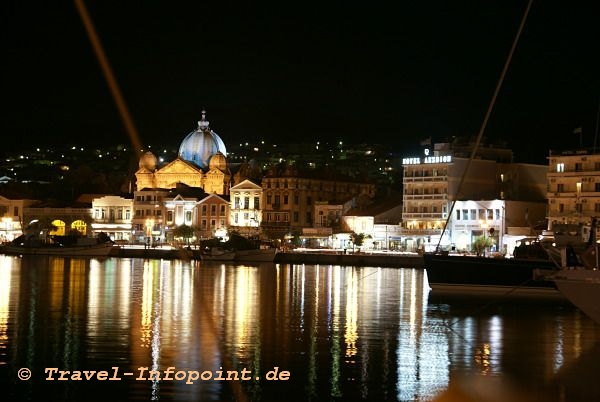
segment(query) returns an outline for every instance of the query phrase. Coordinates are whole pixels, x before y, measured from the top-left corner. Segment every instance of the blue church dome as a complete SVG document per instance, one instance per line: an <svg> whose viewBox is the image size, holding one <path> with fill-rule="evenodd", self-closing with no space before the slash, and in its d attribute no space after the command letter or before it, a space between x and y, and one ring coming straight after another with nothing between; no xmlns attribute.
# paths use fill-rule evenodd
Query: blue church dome
<svg viewBox="0 0 600 402"><path fill-rule="evenodd" d="M215 132L210 129L209 124L205 117L206 113L203 109L202 114L202 118L198 123L198 128L187 135L181 143L179 150L179 156L185 160L193 163L203 169L208 167L210 158L219 151L225 156L227 155L226 148L221 138Z"/></svg>

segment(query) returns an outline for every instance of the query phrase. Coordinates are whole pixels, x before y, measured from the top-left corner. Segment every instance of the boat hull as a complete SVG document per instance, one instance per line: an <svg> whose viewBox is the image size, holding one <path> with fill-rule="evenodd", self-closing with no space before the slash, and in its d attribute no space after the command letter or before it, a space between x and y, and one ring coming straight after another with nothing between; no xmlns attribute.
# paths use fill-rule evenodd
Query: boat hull
<svg viewBox="0 0 600 402"><path fill-rule="evenodd" d="M0 246L0 253L8 255L45 255L68 256L88 256L93 257L110 256L108 255L119 247L107 242L106 244L83 245L75 246L47 246L33 247L9 245Z"/></svg>
<svg viewBox="0 0 600 402"><path fill-rule="evenodd" d="M211 261L234 261L236 253L233 251L224 251L226 252L218 253L211 253L201 254L201 258L202 260Z"/></svg>
<svg viewBox="0 0 600 402"><path fill-rule="evenodd" d="M237 250L235 254L235 260L241 262L273 262L277 253L277 248L269 248L267 249L261 249L241 250Z"/></svg>
<svg viewBox="0 0 600 402"><path fill-rule="evenodd" d="M596 270L564 270L554 276L554 281L558 289L569 301L597 323L600 323L600 271Z"/></svg>
<svg viewBox="0 0 600 402"><path fill-rule="evenodd" d="M434 291L490 294L495 293L522 295L538 295L559 296L555 282L546 278L558 270L555 264L548 260L489 258L483 257L430 254L425 253L423 257L428 283L433 292Z"/></svg>

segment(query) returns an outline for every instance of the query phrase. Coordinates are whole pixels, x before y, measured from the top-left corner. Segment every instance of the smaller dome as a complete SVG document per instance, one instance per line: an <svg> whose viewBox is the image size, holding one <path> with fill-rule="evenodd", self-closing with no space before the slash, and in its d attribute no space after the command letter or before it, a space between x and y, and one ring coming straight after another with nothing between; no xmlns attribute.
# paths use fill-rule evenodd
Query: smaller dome
<svg viewBox="0 0 600 402"><path fill-rule="evenodd" d="M148 151L147 152L143 154L139 161L139 168L145 168L151 171L157 170L156 169L158 161L157 157L152 153L152 152Z"/></svg>
<svg viewBox="0 0 600 402"><path fill-rule="evenodd" d="M218 169L224 172L227 168L227 162L225 156L219 151L216 153L210 158L209 163L209 168L212 169Z"/></svg>

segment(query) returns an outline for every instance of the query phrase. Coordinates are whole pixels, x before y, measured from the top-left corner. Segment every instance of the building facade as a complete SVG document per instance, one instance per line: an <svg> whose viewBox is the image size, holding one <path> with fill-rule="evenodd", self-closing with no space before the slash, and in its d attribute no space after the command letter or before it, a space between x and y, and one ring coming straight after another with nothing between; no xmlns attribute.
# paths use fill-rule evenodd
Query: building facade
<svg viewBox="0 0 600 402"><path fill-rule="evenodd" d="M510 158L505 149L489 148L483 147L475 158L457 157L451 144L443 143L424 149L422 155L404 158L403 163L404 174L403 178L404 190L401 235L403 244L402 248L408 251L432 251L438 248L468 250L474 238L480 236L492 236L498 252L506 252L508 247L505 242L508 228L506 210L513 208L508 206L507 201L525 201L530 203L531 219L544 220L544 195L546 165L516 164L509 162ZM465 155L468 148L460 147L456 154ZM527 226L531 223L524 220L521 223Z"/></svg>
<svg viewBox="0 0 600 402"><path fill-rule="evenodd" d="M230 214L229 225L231 229L246 237L253 238L260 237L260 224L262 220L262 187L258 184L250 180L246 179L230 188Z"/></svg>
<svg viewBox="0 0 600 402"><path fill-rule="evenodd" d="M548 204L548 230L553 231L559 226L569 225L578 229L585 239L589 236L590 226L592 218L600 216L600 153L587 149L579 149L575 151L550 152L548 160L547 173L548 190L547 194Z"/></svg>
<svg viewBox="0 0 600 402"><path fill-rule="evenodd" d="M315 177L308 174L301 174L291 166L287 166L280 172L272 172L264 177L261 184L263 193L262 216L261 228L267 237L273 239L282 239L286 236L302 234L304 228L315 228L315 221L322 222L321 218L315 216L315 205L323 201L327 201L333 204L341 204L352 198L359 200L363 197L371 200L375 195L375 188L374 184L346 181L339 179L329 179L325 176Z"/></svg>
<svg viewBox="0 0 600 402"><path fill-rule="evenodd" d="M33 205L39 201L34 200L22 199L12 199L0 195L0 215L1 219L0 234L0 243L12 241L23 233L23 229L30 223L24 219L26 219L24 212L25 208Z"/></svg>
<svg viewBox="0 0 600 402"><path fill-rule="evenodd" d="M106 233L111 239L121 242L130 242L132 238L132 220L134 212L133 204L133 199L111 195L107 195L92 199L92 223L91 225L94 236L101 232Z"/></svg>

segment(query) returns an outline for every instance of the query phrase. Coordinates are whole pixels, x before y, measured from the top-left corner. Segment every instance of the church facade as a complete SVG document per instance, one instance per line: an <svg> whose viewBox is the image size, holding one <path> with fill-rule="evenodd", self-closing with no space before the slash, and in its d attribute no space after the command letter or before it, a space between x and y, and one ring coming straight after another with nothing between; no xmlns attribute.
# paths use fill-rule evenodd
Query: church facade
<svg viewBox="0 0 600 402"><path fill-rule="evenodd" d="M183 224L197 228L199 238L208 238L227 230L229 221L229 191L233 184L233 177L226 160L226 148L220 137L211 129L204 110L197 128L186 136L180 145L178 155L175 160L158 167L158 158L150 151L144 153L139 160L139 168L135 174L136 182L134 197L132 232L135 242L143 239L147 243L173 241L173 228Z"/></svg>

